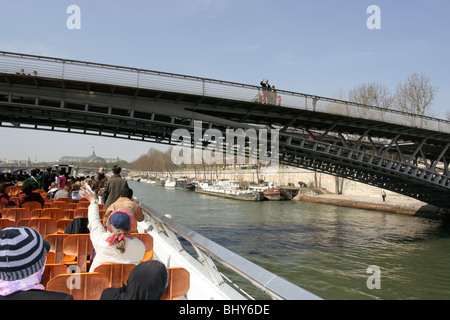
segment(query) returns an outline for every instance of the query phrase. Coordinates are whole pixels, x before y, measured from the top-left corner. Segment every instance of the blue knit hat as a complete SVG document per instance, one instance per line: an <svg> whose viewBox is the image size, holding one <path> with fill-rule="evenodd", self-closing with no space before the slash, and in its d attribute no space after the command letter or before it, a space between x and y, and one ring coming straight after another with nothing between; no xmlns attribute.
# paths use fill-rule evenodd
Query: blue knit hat
<svg viewBox="0 0 450 320"><path fill-rule="evenodd" d="M10 281L14 281L26 278L35 273L44 267L46 260L46 255L50 248L50 244L42 239L42 235L33 229L26 227L9 227L0 231L0 280Z"/></svg>
<svg viewBox="0 0 450 320"><path fill-rule="evenodd" d="M122 208L116 210L112 212L108 218L107 223L108 231L110 225L114 226L117 229L124 229L131 228L134 222L134 216L129 210Z"/></svg>

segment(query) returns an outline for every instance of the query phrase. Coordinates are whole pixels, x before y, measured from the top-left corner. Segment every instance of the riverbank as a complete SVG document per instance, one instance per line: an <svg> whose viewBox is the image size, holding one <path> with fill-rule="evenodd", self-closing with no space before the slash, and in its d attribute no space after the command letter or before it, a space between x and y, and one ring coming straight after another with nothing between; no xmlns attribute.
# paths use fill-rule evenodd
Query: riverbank
<svg viewBox="0 0 450 320"><path fill-rule="evenodd" d="M382 202L381 195L382 189L366 184L346 179L341 179L339 183L342 194L338 195L336 190L337 182L336 178L330 175L313 172L305 169L290 167L281 167L276 170L270 170L263 168L259 170L251 169L235 169L229 168L222 170L186 170L171 172L161 172L157 174L150 172L130 172L131 175L143 177L170 177L174 178L187 177L194 179L215 180L238 180L256 183L260 179L267 181L274 182L278 187L298 186L301 181L308 186L319 185L317 189L326 190L326 194L320 194L316 195L315 192L309 192L303 189L302 195L292 200L314 202L325 204L402 214L426 217L436 219L441 219L450 217L450 210L445 211L425 203L400 194L395 193L388 190L384 190L387 195L386 202Z"/></svg>
<svg viewBox="0 0 450 320"><path fill-rule="evenodd" d="M418 216L437 219L446 219L450 218L450 212L438 208L417 200L400 196L392 196L387 198L385 202L382 201L381 197L361 196L355 195L344 195L328 194L310 195L300 194L292 200L299 201L316 203L339 206L363 209L410 215Z"/></svg>

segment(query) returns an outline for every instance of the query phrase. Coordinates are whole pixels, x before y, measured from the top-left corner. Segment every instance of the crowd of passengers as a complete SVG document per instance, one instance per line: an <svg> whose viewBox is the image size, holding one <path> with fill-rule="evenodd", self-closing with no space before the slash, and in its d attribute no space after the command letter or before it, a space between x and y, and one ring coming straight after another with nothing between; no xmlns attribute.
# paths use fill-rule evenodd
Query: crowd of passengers
<svg viewBox="0 0 450 320"><path fill-rule="evenodd" d="M118 288L106 288L102 294L100 300L159 300L168 286L168 271L164 264L155 260L141 262L145 254L145 246L141 240L132 236L132 232L137 232L137 222L144 220L144 215L140 207L133 199L133 191L120 173L122 168L115 166L112 170L110 176L105 175L105 168L100 168L95 176L75 177L47 168L44 172L37 168L28 173L20 172L16 175L0 174L0 200L3 208L20 207L27 201L38 201L44 206L44 201L39 190L45 190L47 198L56 200L61 197L68 197L76 201L83 197L89 201L88 218L75 218L67 228L64 233L89 233L94 249L94 255L88 272L93 272L97 266L106 263L136 264L136 266L130 274L127 283ZM27 227L8 227L0 231L0 300L73 300L72 296L64 293L47 291L44 286L40 284L50 246L37 231ZM8 186L20 186L20 195L18 203L13 202L7 192ZM99 203L103 203L106 211L102 222L100 218Z"/></svg>

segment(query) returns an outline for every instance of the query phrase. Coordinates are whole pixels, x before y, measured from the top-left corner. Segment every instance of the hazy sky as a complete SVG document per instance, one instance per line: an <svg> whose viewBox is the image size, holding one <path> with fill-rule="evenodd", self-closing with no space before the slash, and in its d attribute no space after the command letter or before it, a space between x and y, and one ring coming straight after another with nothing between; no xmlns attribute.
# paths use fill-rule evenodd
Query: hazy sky
<svg viewBox="0 0 450 320"><path fill-rule="evenodd" d="M377 82L385 85L392 91L412 73L425 73L438 91L432 109L434 116L441 118L449 111L450 91L450 1L446 0L315 0L270 1L262 0L143 0L114 1L98 0L92 1L82 0L19 0L11 1L1 0L0 13L0 50L135 67L258 85L262 78L268 78L276 88L323 96L335 97L340 90L346 91L361 83ZM51 161L66 155L75 156L88 156L95 147L96 154L106 158L118 157L130 161L135 160L151 147L161 147L147 143L69 134L0 128L2 143L0 159L33 159ZM65 12L71 4L80 7L81 29L68 30L65 22L71 14ZM366 22L372 16L366 10L371 4L380 7L380 29L369 29Z"/></svg>

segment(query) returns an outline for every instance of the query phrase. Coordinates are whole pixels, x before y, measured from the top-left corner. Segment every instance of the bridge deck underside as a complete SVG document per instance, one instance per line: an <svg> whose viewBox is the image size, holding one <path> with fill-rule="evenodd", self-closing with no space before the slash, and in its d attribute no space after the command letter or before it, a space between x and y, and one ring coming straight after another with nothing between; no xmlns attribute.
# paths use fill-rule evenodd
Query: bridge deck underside
<svg viewBox="0 0 450 320"><path fill-rule="evenodd" d="M227 99L187 94L84 82L4 74L0 78L0 125L45 130L56 130L66 132L97 135L159 143L176 144L171 139L172 130L183 128L193 133L194 120L200 120L203 124L203 129L216 128L223 132L227 129L266 127L279 129L279 160L283 164L312 169L381 187L410 196L441 207L450 207L450 184L449 180L450 134L366 119L362 117L350 117L301 109L288 108L266 104L233 100L232 95Z"/></svg>

